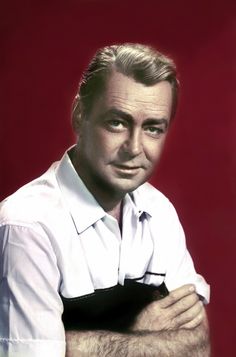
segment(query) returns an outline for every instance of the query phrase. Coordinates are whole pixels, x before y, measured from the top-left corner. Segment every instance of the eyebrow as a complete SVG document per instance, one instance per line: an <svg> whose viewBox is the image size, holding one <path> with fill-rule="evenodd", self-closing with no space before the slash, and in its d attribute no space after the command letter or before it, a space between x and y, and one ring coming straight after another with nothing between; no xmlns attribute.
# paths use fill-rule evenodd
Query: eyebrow
<svg viewBox="0 0 236 357"><path fill-rule="evenodd" d="M133 121L133 116L121 110L114 107L112 107L105 113L105 117L111 114L113 114L118 116L121 118L130 122ZM164 124L166 129L168 126L168 120L165 118L159 118L151 117L145 119L145 124L154 125L159 125Z"/></svg>

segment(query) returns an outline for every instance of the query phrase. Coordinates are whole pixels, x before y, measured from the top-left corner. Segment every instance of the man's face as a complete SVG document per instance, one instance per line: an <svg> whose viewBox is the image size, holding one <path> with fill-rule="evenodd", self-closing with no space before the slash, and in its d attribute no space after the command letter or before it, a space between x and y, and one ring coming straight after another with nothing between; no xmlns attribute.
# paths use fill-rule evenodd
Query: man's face
<svg viewBox="0 0 236 357"><path fill-rule="evenodd" d="M163 81L148 87L118 72L113 72L107 81L106 90L94 104L88 117L82 119L79 131L79 150L77 155L78 171L92 193L101 188L119 194L124 194L134 190L149 178L160 158L167 132L171 113L172 99L171 85L167 82Z"/></svg>

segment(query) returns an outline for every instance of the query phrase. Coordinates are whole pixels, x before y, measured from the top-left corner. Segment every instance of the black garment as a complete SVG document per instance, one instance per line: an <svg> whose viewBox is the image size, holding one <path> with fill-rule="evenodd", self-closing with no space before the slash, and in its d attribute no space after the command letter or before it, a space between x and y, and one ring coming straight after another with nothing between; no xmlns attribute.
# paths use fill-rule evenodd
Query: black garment
<svg viewBox="0 0 236 357"><path fill-rule="evenodd" d="M66 330L70 329L85 330L102 329L114 331L123 331L128 330L133 323L138 313L148 304L153 301L168 295L168 291L164 283L158 287L144 284L132 280L126 279L124 286L120 285L105 289L99 289L91 294L75 298L65 298L61 296L64 305L63 322Z"/></svg>

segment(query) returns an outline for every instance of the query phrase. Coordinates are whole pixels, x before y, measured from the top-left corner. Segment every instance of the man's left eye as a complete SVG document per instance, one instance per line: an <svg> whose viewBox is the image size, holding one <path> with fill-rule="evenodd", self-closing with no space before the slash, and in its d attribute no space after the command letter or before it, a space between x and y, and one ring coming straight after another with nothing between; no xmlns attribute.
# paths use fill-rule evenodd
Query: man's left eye
<svg viewBox="0 0 236 357"><path fill-rule="evenodd" d="M151 127L146 127L145 130L147 133L152 135L153 136L158 136L164 133L164 130L162 128L153 126L149 126Z"/></svg>

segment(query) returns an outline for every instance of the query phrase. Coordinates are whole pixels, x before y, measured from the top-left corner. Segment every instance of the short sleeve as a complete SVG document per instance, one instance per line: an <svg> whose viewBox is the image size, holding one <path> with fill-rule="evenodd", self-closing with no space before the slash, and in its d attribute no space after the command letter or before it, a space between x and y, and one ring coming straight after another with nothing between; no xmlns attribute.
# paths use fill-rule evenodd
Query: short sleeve
<svg viewBox="0 0 236 357"><path fill-rule="evenodd" d="M7 357L65 357L65 334L63 324L61 318L63 307L59 294L60 274L57 264L57 259L49 240L47 236L42 233L36 224L25 226L13 224L0 227L0 337L0 356Z"/></svg>
<svg viewBox="0 0 236 357"><path fill-rule="evenodd" d="M203 298L204 303L208 303L210 298L210 287L202 276L195 271L194 263L188 250L186 246L186 241L184 231L174 208L170 203L170 212L169 216L170 218L168 230L168 235L166 243L166 250L168 250L167 268L167 272L165 281L167 287L170 291L181 286L185 284L194 284L196 288L197 293Z"/></svg>

